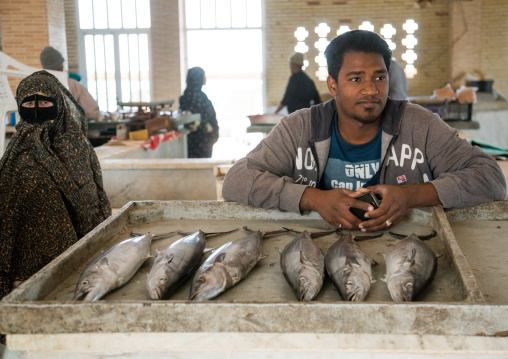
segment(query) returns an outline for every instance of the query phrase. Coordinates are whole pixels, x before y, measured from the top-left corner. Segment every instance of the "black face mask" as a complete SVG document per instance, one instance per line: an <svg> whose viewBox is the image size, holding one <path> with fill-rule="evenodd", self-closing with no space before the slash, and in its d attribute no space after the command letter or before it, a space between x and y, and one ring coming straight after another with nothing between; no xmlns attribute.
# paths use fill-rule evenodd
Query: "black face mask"
<svg viewBox="0 0 508 359"><path fill-rule="evenodd" d="M34 94L26 97L22 100L22 104L30 101L35 101L35 107L25 107L22 105L19 108L19 112L22 119L28 123L36 125L41 124L49 120L57 119L56 118L58 114L58 109L56 99L38 94ZM39 107L39 101L48 101L54 104L50 107Z"/></svg>

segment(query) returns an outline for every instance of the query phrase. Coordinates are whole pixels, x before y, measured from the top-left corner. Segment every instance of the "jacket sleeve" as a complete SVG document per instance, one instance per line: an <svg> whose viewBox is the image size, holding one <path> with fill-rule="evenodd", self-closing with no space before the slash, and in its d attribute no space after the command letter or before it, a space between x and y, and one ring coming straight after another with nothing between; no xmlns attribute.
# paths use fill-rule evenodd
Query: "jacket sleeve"
<svg viewBox="0 0 508 359"><path fill-rule="evenodd" d="M222 193L225 200L268 209L277 209L300 213L299 205L301 197L307 186L295 183L294 174L297 149L303 129L303 120L299 114L294 114L284 118L280 122L258 146L245 157L238 161L228 172L223 183Z"/></svg>
<svg viewBox="0 0 508 359"><path fill-rule="evenodd" d="M501 169L494 158L484 153L482 149L476 146L471 146L466 140L459 138L458 131L450 128L446 123L436 116L429 129L428 140L426 150L430 165L435 177L431 182L436 188L441 202L445 208L456 208L467 207L487 202L506 199L506 181Z"/></svg>

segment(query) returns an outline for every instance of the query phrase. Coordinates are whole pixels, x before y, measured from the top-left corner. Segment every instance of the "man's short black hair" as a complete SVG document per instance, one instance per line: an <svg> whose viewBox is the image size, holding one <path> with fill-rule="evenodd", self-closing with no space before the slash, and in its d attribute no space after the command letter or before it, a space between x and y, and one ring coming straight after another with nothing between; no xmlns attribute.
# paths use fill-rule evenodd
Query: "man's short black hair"
<svg viewBox="0 0 508 359"><path fill-rule="evenodd" d="M330 42L325 51L325 55L327 60L328 72L331 77L337 82L339 72L343 64L344 54L349 52L377 53L383 56L387 71L388 71L390 66L392 53L386 41L377 34L373 32L364 30L352 30L340 35L336 37Z"/></svg>

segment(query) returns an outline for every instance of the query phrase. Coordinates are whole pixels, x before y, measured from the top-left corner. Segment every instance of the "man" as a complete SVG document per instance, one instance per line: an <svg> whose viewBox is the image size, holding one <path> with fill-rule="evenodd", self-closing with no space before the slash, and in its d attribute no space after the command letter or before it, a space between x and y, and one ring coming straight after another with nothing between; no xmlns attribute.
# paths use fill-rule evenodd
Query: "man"
<svg viewBox="0 0 508 359"><path fill-rule="evenodd" d="M88 120L97 120L99 115L99 106L84 86L77 81L71 78L68 78L69 91L83 109ZM63 64L65 60L64 59L59 51L50 46L46 46L42 51L40 55L40 59L43 69L46 69L59 71L63 71L64 67Z"/></svg>
<svg viewBox="0 0 508 359"><path fill-rule="evenodd" d="M303 108L307 108L313 105L321 103L321 100L314 83L302 70L304 63L304 54L296 52L289 57L291 76L286 89L283 99L276 109L275 113L277 113L286 106L289 114Z"/></svg>
<svg viewBox="0 0 508 359"><path fill-rule="evenodd" d="M394 100L407 100L408 84L406 75L402 67L396 60L392 58L389 70L389 88L388 97Z"/></svg>
<svg viewBox="0 0 508 359"><path fill-rule="evenodd" d="M502 172L494 159L486 154L478 147L473 147L458 137L458 132L450 127L436 115L421 107L407 102L388 99L388 75L391 53L385 41L375 33L356 29L333 39L325 51L329 73L327 84L333 99L327 102L285 117L258 146L229 170L223 184L223 198L264 208L274 208L295 212L314 210L332 225L345 229L360 229L364 231L384 230L402 219L407 209L411 208L441 205L446 208L471 206L484 202L504 199L506 195L506 183ZM381 197L382 201L378 209L355 198L369 190ZM352 206L366 211L367 220L361 220L349 211Z"/></svg>

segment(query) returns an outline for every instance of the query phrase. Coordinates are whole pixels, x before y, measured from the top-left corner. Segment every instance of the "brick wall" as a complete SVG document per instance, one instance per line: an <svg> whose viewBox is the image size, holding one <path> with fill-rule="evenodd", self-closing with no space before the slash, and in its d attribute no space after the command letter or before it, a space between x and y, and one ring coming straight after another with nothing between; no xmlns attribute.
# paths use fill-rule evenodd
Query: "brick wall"
<svg viewBox="0 0 508 359"><path fill-rule="evenodd" d="M413 6L413 1L369 0L329 0L325 1L275 0L265 0L267 57L266 62L267 84L267 102L269 106L274 106L280 101L289 77L287 57L294 49L296 42L293 34L298 26L304 26L310 34L305 42L309 48L308 58L313 59L318 53L313 44L318 38L313 29L321 22L325 22L332 28L327 38L330 41L336 34L336 30L343 24L355 29L366 19L375 26L376 33L386 22L391 24L398 30L393 40L398 46L393 52L395 58L400 61L403 48L400 40L406 35L401 26L406 19L413 19L420 25L415 34L419 42L414 50L419 55L415 63L418 73L414 78L409 80L409 95L430 95L434 89L456 80L456 87L464 83L464 74L476 71L484 74L486 78L495 78L494 88L508 96L508 69L505 65L508 59L508 42L503 38L508 31L506 16L508 12L508 2L504 0L478 0L444 3L435 3L425 8L419 9ZM329 94L325 84L316 80L319 92ZM312 76L318 68L313 62L305 72Z"/></svg>
<svg viewBox="0 0 508 359"><path fill-rule="evenodd" d="M508 42L505 35L508 34L508 24L507 20L508 8L508 2L505 0L483 0L482 6L481 41L481 48L477 47L471 49L471 52L481 52L481 69L486 79L494 79L494 89L498 91L506 97L508 97Z"/></svg>
<svg viewBox="0 0 508 359"><path fill-rule="evenodd" d="M3 52L17 60L25 64L32 66L40 67L40 63L39 56L41 51L49 42L49 35L46 0L27 0L23 1L15 0L1 0L0 4L2 35L2 40Z"/></svg>
<svg viewBox="0 0 508 359"><path fill-rule="evenodd" d="M468 74L477 74L481 69L481 55L480 51L472 51L472 49L480 49L482 36L481 31L482 17L475 14L482 14L482 0L467 2L462 2L453 4L451 36L451 43L452 45L450 58L452 71L451 75L453 88L457 88L465 84L465 79Z"/></svg>
<svg viewBox="0 0 508 359"><path fill-rule="evenodd" d="M48 45L52 46L56 49L61 52L63 57L67 60L67 53L66 34L65 17L63 0L46 0L46 8L48 32ZM64 68L67 68L67 61L64 64Z"/></svg>
<svg viewBox="0 0 508 359"><path fill-rule="evenodd" d="M404 48L400 42L406 33L401 26L408 19L412 19L420 25L415 35L419 41L414 50L419 56L415 63L418 73L409 83L410 95L429 94L433 89L442 85L444 80L448 79L450 71L449 52L450 13L448 4L436 4L424 9L416 9L410 1L374 1L370 0L316 1L310 2L305 1L267 0L265 4L266 10L267 80L268 105L275 105L282 97L289 75L287 57L294 49L296 40L293 34L297 27L304 26L310 35L305 41L310 50L306 57L312 61L306 73L313 76L318 67L312 59L319 54L313 43L319 38L314 29L321 22L327 23L331 29L327 39L334 38L339 27L346 24L351 29L356 29L364 21L370 21L378 34L381 27L388 23L395 27L397 31L392 40L398 45L393 52L395 58L402 64L401 57ZM317 82L319 93L328 93L325 82Z"/></svg>
<svg viewBox="0 0 508 359"><path fill-rule="evenodd" d="M508 11L508 2L504 0L476 0L451 3L436 3L423 9L414 8L412 0L331 0L315 1L289 0L265 0L266 89L268 106L274 106L280 101L289 77L287 58L297 43L293 34L298 26L304 26L310 33L306 41L311 50L307 55L311 60L318 54L313 45L318 38L313 29L321 22L325 22L332 28L327 40L333 39L340 25L347 25L351 28L357 28L362 21L369 20L377 32L387 22L398 29L394 39L398 46L393 55L399 60L403 49L400 42L405 33L400 26L407 19L413 19L420 25L415 34L419 41L415 49L419 57L415 63L418 73L410 82L409 95L428 95L436 88L460 78L463 73L479 70L487 78L495 78L494 88L506 96L508 92L508 69L505 64L508 59L508 42L503 39L508 30L508 23L505 18ZM3 51L21 62L34 66L39 66L39 52L49 43L65 52L67 46L67 62L70 71L79 72L79 64L75 29L74 0L0 0L0 21ZM181 93L181 82L179 0L151 0L152 32L153 99L177 98ZM62 45L61 19L61 4L65 5L67 41ZM320 93L328 93L325 83L316 80ZM312 61L306 72L311 76L318 68ZM48 9L51 20L48 24Z"/></svg>
<svg viewBox="0 0 508 359"><path fill-rule="evenodd" d="M40 53L45 46L50 45L62 51L65 57L66 47L63 6L62 0L0 0L0 11L2 15L0 21L2 40L2 51L16 60L27 65L41 68L40 59ZM19 78L8 78L14 94L17 86L21 79ZM48 16L48 9L50 13Z"/></svg>
<svg viewBox="0 0 508 359"><path fill-rule="evenodd" d="M74 73L79 74L80 70L78 50L77 25L76 13L75 8L75 0L64 0L65 24L66 33L67 61L68 71Z"/></svg>

